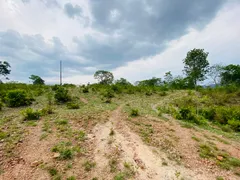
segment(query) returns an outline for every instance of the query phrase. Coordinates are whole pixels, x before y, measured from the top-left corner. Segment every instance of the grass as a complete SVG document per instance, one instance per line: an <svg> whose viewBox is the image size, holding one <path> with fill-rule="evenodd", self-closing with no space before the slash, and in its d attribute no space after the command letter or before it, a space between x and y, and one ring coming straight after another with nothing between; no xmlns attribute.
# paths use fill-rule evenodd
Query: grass
<svg viewBox="0 0 240 180"><path fill-rule="evenodd" d="M87 171L91 171L96 165L96 163L92 161L87 161L85 162L84 162L83 166L86 172Z"/></svg>
<svg viewBox="0 0 240 180"><path fill-rule="evenodd" d="M192 139L198 142L202 141L201 140L201 139L195 136L192 136Z"/></svg>
<svg viewBox="0 0 240 180"><path fill-rule="evenodd" d="M118 163L119 163L117 159L115 158L111 158L113 159L109 160L110 172L112 173L117 171Z"/></svg>
<svg viewBox="0 0 240 180"><path fill-rule="evenodd" d="M74 155L75 151L73 147L72 147L70 142L61 142L59 143L52 148L52 152L56 152L60 153L59 159L63 160L72 159Z"/></svg>
<svg viewBox="0 0 240 180"><path fill-rule="evenodd" d="M115 134L114 130L111 128L109 135L112 136Z"/></svg>

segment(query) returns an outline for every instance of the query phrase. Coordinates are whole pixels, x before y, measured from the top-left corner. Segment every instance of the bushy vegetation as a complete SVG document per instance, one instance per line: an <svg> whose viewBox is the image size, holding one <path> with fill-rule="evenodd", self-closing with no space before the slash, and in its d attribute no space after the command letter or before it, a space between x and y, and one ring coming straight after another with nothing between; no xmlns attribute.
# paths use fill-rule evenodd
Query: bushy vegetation
<svg viewBox="0 0 240 180"><path fill-rule="evenodd" d="M68 91L67 89L62 87L58 87L56 90L55 95L55 97L54 95L56 101L60 103L64 103L68 101L70 101L70 98L71 100L69 93L68 95Z"/></svg>
<svg viewBox="0 0 240 180"><path fill-rule="evenodd" d="M28 96L25 90L22 90L18 89L16 90L11 90L7 92L5 97L4 99L7 105L7 106L12 107L18 107L22 106L29 105L32 103L33 99L28 97Z"/></svg>
<svg viewBox="0 0 240 180"><path fill-rule="evenodd" d="M35 110L31 108L28 108L22 111L22 115L24 116L24 120L36 120L40 119L41 113L41 111Z"/></svg>

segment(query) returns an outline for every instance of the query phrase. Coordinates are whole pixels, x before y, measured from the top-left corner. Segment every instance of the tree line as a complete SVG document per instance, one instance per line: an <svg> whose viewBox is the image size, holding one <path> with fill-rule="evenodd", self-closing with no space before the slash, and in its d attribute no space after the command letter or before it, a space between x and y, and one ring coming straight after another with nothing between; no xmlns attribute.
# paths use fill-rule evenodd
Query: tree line
<svg viewBox="0 0 240 180"><path fill-rule="evenodd" d="M175 89L179 89L196 88L200 82L204 81L208 78L212 80L215 86L220 85L227 85L231 84L240 85L240 65L229 64L225 66L220 64L217 64L210 66L208 59L209 53L204 51L204 49L193 49L188 52L186 56L183 60L184 66L183 72L185 76L179 76L173 77L171 71L166 72L163 78L158 78L154 77L150 79L135 82L135 85L142 86L160 86L164 85ZM122 77L118 80L114 81L114 76L111 72L103 70L99 70L94 73L94 78L98 80L99 84L107 85L115 83L121 85L130 85L132 84ZM7 75L9 75L11 71L10 69L11 67L9 63L5 61L0 61L0 75L7 79ZM31 75L29 78L33 84L44 85L45 81L39 76L35 75Z"/></svg>

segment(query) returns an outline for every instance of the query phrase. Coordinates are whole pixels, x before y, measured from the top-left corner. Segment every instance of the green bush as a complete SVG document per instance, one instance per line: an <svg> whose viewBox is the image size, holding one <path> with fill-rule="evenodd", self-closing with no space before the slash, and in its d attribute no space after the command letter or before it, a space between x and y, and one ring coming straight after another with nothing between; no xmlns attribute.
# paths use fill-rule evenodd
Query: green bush
<svg viewBox="0 0 240 180"><path fill-rule="evenodd" d="M114 92L110 89L106 89L108 90L105 90L101 93L103 97L108 98L113 98L114 96Z"/></svg>
<svg viewBox="0 0 240 180"><path fill-rule="evenodd" d="M0 102L0 110L2 110L3 105L1 101Z"/></svg>
<svg viewBox="0 0 240 180"><path fill-rule="evenodd" d="M60 87L56 90L55 95L55 100L60 103L64 103L70 100L70 97L68 93L68 90L62 87Z"/></svg>
<svg viewBox="0 0 240 180"><path fill-rule="evenodd" d="M139 116L139 110L137 109L131 109L130 115L135 117L138 116Z"/></svg>
<svg viewBox="0 0 240 180"><path fill-rule="evenodd" d="M53 114L54 113L53 109L51 105L47 105L46 107L41 110L41 114L44 115Z"/></svg>
<svg viewBox="0 0 240 180"><path fill-rule="evenodd" d="M80 108L79 104L71 102L67 103L67 108L70 109L79 109Z"/></svg>
<svg viewBox="0 0 240 180"><path fill-rule="evenodd" d="M88 87L84 87L82 91L84 93L89 93L89 88Z"/></svg>
<svg viewBox="0 0 240 180"><path fill-rule="evenodd" d="M28 108L22 111L22 115L24 116L24 120L38 120L40 118L41 114L41 112L37 110L33 110L32 108Z"/></svg>
<svg viewBox="0 0 240 180"><path fill-rule="evenodd" d="M6 104L10 107L18 107L22 106L29 105L32 103L33 99L29 98L27 95L26 91L22 90L12 90L8 91L5 98Z"/></svg>

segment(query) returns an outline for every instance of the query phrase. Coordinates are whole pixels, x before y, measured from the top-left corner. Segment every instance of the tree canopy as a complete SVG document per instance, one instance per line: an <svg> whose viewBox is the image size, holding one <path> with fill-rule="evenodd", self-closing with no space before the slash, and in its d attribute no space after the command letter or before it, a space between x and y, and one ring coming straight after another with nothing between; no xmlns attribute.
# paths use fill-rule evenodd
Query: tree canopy
<svg viewBox="0 0 240 180"><path fill-rule="evenodd" d="M10 74L11 71L10 68L11 67L9 63L5 61L0 61L0 75L2 75L6 77L6 76Z"/></svg>
<svg viewBox="0 0 240 180"><path fill-rule="evenodd" d="M209 67L209 63L207 59L209 53L208 52L204 52L204 49L194 49L188 52L186 57L183 61L185 65L184 67L184 71L187 76L190 85L197 87L196 86L198 81L202 81L206 79L206 76L205 76L208 71Z"/></svg>
<svg viewBox="0 0 240 180"><path fill-rule="evenodd" d="M114 78L113 74L111 72L103 70L99 70L95 72L94 77L94 78L98 80L100 84L111 84L113 82Z"/></svg>
<svg viewBox="0 0 240 180"><path fill-rule="evenodd" d="M28 78L31 79L34 85L44 85L45 83L45 81L40 77L36 75L32 75Z"/></svg>
<svg viewBox="0 0 240 180"><path fill-rule="evenodd" d="M235 83L239 85L240 83L240 65L235 65L231 64L222 68L223 70L223 71L220 76L221 76L221 84L225 85L233 83Z"/></svg>

